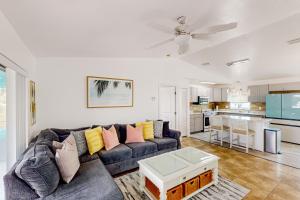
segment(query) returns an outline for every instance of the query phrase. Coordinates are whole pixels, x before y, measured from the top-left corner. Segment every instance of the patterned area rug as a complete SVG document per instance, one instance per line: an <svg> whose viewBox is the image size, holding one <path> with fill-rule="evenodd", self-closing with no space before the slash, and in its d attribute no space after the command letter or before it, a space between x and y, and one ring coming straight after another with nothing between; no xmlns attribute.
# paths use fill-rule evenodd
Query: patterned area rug
<svg viewBox="0 0 300 200"><path fill-rule="evenodd" d="M244 198L248 194L250 190L229 180L219 176L219 182L217 186L212 186L192 197L191 200L240 200ZM124 196L125 200L150 200L144 193L140 191L139 186L139 174L137 171L122 176L114 179L117 184L121 190Z"/></svg>

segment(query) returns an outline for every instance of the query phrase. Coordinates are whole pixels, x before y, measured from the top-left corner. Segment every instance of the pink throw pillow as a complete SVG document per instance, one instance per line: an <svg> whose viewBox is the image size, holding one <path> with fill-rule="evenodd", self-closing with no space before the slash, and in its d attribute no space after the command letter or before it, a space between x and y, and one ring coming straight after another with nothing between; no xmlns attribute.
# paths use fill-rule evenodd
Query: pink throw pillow
<svg viewBox="0 0 300 200"><path fill-rule="evenodd" d="M118 138L115 127L113 126L108 130L107 131L104 127L103 130L102 134L103 138L106 151L107 150L109 150L119 145L120 144Z"/></svg>
<svg viewBox="0 0 300 200"><path fill-rule="evenodd" d="M143 133L143 126L140 126L135 128L130 125L127 125L127 137L125 143L131 143L140 142L144 142Z"/></svg>

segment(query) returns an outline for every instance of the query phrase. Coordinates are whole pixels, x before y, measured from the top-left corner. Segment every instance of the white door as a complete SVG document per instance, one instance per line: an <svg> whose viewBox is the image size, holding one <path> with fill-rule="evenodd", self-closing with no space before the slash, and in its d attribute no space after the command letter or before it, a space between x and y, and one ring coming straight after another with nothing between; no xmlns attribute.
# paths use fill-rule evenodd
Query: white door
<svg viewBox="0 0 300 200"><path fill-rule="evenodd" d="M188 106L189 108L188 101L188 90L187 88L183 88L181 89L180 90L180 104L179 122L181 134L183 136L187 136L188 130Z"/></svg>
<svg viewBox="0 0 300 200"><path fill-rule="evenodd" d="M176 129L176 88L172 86L167 86L165 87L160 87L159 92L159 118L165 121L169 121L169 125L171 129Z"/></svg>

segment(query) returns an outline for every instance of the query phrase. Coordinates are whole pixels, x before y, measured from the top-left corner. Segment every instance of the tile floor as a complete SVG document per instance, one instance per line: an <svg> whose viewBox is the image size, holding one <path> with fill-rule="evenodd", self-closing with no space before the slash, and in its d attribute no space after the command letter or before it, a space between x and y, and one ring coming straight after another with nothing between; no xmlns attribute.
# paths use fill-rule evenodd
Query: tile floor
<svg viewBox="0 0 300 200"><path fill-rule="evenodd" d="M216 155L220 157L219 166L219 171L221 175L234 181L250 189L252 191L244 198L247 200L300 200L300 170L284 165L241 152L205 142L197 139L183 137L182 142L183 147L190 146L203 150Z"/></svg>
<svg viewBox="0 0 300 200"><path fill-rule="evenodd" d="M283 142L281 144L281 154L271 154L269 153L256 151L250 150L249 153L256 156L269 160L273 161L290 166L295 167L300 169L300 145ZM204 132L206 133L200 132L202 133L191 134L191 137L205 141L209 141L209 132ZM225 147L229 147L229 144L225 143L224 144ZM240 149L236 149L236 150L244 152L244 150Z"/></svg>

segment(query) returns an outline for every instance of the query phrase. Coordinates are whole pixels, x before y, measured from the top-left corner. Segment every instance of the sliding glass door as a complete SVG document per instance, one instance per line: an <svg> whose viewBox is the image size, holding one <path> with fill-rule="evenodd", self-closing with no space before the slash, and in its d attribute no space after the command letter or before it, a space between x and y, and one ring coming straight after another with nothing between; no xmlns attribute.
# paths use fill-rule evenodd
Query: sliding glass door
<svg viewBox="0 0 300 200"><path fill-rule="evenodd" d="M6 173L7 161L7 144L6 125L6 75L5 70L4 68L0 66L0 179L1 177L0 184L0 191L4 191L3 178L4 174ZM0 192L0 199L4 199L4 192Z"/></svg>

